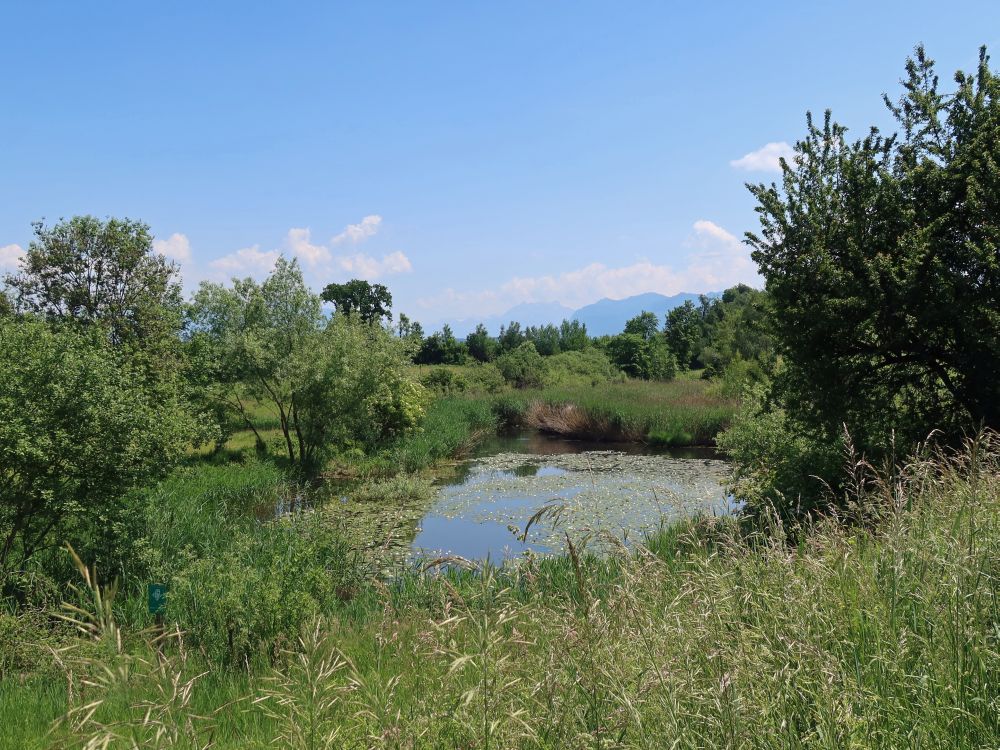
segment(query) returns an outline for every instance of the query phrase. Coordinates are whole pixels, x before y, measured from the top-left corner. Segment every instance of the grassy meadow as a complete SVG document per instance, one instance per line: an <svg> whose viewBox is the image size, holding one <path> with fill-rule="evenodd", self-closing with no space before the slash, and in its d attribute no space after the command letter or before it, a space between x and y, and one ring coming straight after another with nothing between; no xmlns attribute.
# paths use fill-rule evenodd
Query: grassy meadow
<svg viewBox="0 0 1000 750"><path fill-rule="evenodd" d="M21 657L37 661L33 672L0 680L0 722L7 747L213 747L586 748L894 748L905 747L994 748L1000 744L1000 654L998 650L1000 531L1000 445L986 437L959 454L914 460L891 478L861 468L849 505L850 523L824 521L796 531L797 545L788 546L786 528L745 530L734 520L695 519L663 530L638 550L602 558L589 557L582 539L567 557L538 560L511 570L450 568L436 575L412 571L386 583L357 582L300 621L299 638L282 638L226 662L204 633L172 633L153 643L143 618L118 604L101 616L92 591L83 586L75 617L85 632L70 633ZM256 504L269 480L262 475L255 486L227 477L198 493L221 503ZM233 618L248 617L259 594L248 590ZM204 548L226 543L208 529Z"/></svg>

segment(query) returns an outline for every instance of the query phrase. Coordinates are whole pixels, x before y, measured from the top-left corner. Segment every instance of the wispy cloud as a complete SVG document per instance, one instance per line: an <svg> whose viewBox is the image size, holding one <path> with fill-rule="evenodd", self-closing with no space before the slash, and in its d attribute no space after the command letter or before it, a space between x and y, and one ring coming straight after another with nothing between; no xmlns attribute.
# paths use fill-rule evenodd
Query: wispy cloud
<svg viewBox="0 0 1000 750"><path fill-rule="evenodd" d="M448 289L438 295L417 300L422 308L444 315L463 316L497 314L517 304L535 302L558 302L569 307L577 308L603 298L619 299L647 292L657 292L670 295L685 291L715 291L740 283L759 283L756 267L749 257L749 251L733 234L711 221L700 219L694 223L686 244L691 251L680 268L644 259L630 265L614 267L601 263L592 263L580 268L558 274L514 277L494 288L471 291Z"/></svg>
<svg viewBox="0 0 1000 750"><path fill-rule="evenodd" d="M730 161L730 165L735 168L747 171L758 171L781 172L780 159L783 158L790 163L795 153L793 147L785 141L768 143L762 147L745 155L738 159Z"/></svg>
<svg viewBox="0 0 1000 750"><path fill-rule="evenodd" d="M394 251L377 258L370 254L358 252L348 254L336 255L329 247L312 243L310 228L291 228L286 236L285 245L292 255L299 258L305 267L314 271L332 273L341 272L352 276L371 280L389 275L412 272L412 264L408 257L400 251ZM359 238L350 242L357 242L363 238L374 234L381 220L377 215L365 218L360 224L352 225L331 241L335 244L339 244L338 237L355 236Z"/></svg>
<svg viewBox="0 0 1000 750"><path fill-rule="evenodd" d="M315 266L329 260L331 256L329 249L323 246L312 244L311 239L311 232L309 228L291 228L286 237L286 245L294 256L298 256L306 265Z"/></svg>
<svg viewBox="0 0 1000 750"><path fill-rule="evenodd" d="M232 275L238 275L245 274L255 276L269 273L273 268L275 263L281 254L279 250L261 251L258 244L253 246L241 249L217 259L209 264L211 268Z"/></svg>
<svg viewBox="0 0 1000 750"><path fill-rule="evenodd" d="M165 240L153 240L153 247L154 251L168 258L176 261L182 263L190 262L192 255L190 241L186 235L179 233L174 233Z"/></svg>
<svg viewBox="0 0 1000 750"><path fill-rule="evenodd" d="M25 256L25 251L20 245L14 244L8 244L10 245L0 246L0 270L8 271L12 271L16 270L21 259Z"/></svg>
<svg viewBox="0 0 1000 750"><path fill-rule="evenodd" d="M364 217L359 223L348 225L343 231L332 238L331 243L335 245L346 243L356 244L376 234L378 231L382 222L382 217L378 215L370 215Z"/></svg>

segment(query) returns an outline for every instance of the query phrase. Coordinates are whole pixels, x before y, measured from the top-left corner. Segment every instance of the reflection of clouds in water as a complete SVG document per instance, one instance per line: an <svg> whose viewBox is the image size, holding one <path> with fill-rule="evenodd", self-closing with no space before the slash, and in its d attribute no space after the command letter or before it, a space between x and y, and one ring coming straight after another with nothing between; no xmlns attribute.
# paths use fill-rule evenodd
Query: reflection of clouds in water
<svg viewBox="0 0 1000 750"><path fill-rule="evenodd" d="M447 551L471 558L503 558L503 551L518 553L509 527L522 528L541 507L554 504L565 506L557 524L547 518L533 525L527 543L558 552L565 544L564 531L576 536L594 532L605 532L635 541L667 519L698 513L722 514L733 510L723 487L729 472L724 461L708 459L683 459L653 455L633 455L612 451L595 451L586 453L535 456L508 452L473 462L462 482L442 487L412 546L430 552Z"/></svg>

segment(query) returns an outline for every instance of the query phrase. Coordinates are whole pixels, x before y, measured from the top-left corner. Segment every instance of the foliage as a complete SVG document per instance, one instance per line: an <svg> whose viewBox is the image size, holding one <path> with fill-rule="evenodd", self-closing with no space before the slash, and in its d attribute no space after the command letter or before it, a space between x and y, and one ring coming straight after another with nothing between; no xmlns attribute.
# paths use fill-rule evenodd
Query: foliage
<svg viewBox="0 0 1000 750"><path fill-rule="evenodd" d="M610 360L621 370L632 377L650 380L667 381L676 376L677 364L672 353L668 350L662 338L658 336L648 339L637 333L622 333L607 340L604 346Z"/></svg>
<svg viewBox="0 0 1000 750"><path fill-rule="evenodd" d="M77 216L48 227L38 221L33 225L35 236L21 262L21 271L6 277L19 310L42 315L53 320L72 320L84 323L100 323L107 327L113 343L148 349L168 348L180 328L182 303L177 266L153 250L153 238L147 225L139 221L112 218L103 221L92 216Z"/></svg>
<svg viewBox="0 0 1000 750"><path fill-rule="evenodd" d="M526 340L532 342L539 354L546 357L558 354L560 350L560 330L551 324L538 326L529 326L525 331L525 336Z"/></svg>
<svg viewBox="0 0 1000 750"><path fill-rule="evenodd" d="M586 325L575 319L573 320L563 320L559 328L559 350L562 352L577 351L581 351L589 345L590 341L587 332Z"/></svg>
<svg viewBox="0 0 1000 750"><path fill-rule="evenodd" d="M659 324L657 316L653 312L643 311L638 315L627 321L623 332L626 334L637 335L647 341L652 339L659 333Z"/></svg>
<svg viewBox="0 0 1000 750"><path fill-rule="evenodd" d="M465 363L468 353L466 345L455 337L450 326L445 324L440 332L435 333L424 339L414 359L417 364L435 364L458 365Z"/></svg>
<svg viewBox="0 0 1000 750"><path fill-rule="evenodd" d="M392 319L392 295L383 284L372 284L362 279L353 279L343 284L335 283L328 284L321 293L321 299L332 304L336 312L348 317L356 316L363 322L370 324L381 323L383 319L390 323Z"/></svg>
<svg viewBox="0 0 1000 750"><path fill-rule="evenodd" d="M498 338L498 344L502 353L510 352L516 349L527 340L519 322L513 321L507 326L501 326L500 332Z"/></svg>
<svg viewBox="0 0 1000 750"><path fill-rule="evenodd" d="M547 371L546 363L530 341L526 341L513 350L506 351L496 359L495 365L507 383L518 388L538 387L542 385Z"/></svg>
<svg viewBox="0 0 1000 750"><path fill-rule="evenodd" d="M843 462L843 442L817 439L795 428L783 409L767 402L767 388L763 385L757 385L744 395L741 409L730 426L717 437L718 445L734 463L733 493L744 502L744 512L751 517L763 519L774 513L785 522L793 522L828 509L830 498L825 491L824 478L838 476Z"/></svg>
<svg viewBox="0 0 1000 750"><path fill-rule="evenodd" d="M276 409L289 462L314 470L331 449L353 443L376 447L417 423L422 409L422 391L406 372L407 346L379 325L364 322L360 316L338 315L324 325L319 299L305 287L297 262L280 258L270 276L260 285L251 279L235 280L232 287L203 283L192 303L189 350L206 392L218 402L234 410L255 433L260 445L264 444L249 408L248 398L270 403Z"/></svg>
<svg viewBox="0 0 1000 750"><path fill-rule="evenodd" d="M175 384L166 378L149 383L129 356L108 342L100 331L51 326L38 320L0 319L0 571L21 567L40 550L52 545L54 540L70 539L93 559L99 552L103 563L115 565L118 551L131 523L128 490L167 471L180 456L194 429L181 403Z"/></svg>
<svg viewBox="0 0 1000 750"><path fill-rule="evenodd" d="M605 353L595 348L590 348L583 350L562 352L546 359L547 372L545 378L546 384L550 386L585 385L595 386L623 379L623 374L609 359Z"/></svg>
<svg viewBox="0 0 1000 750"><path fill-rule="evenodd" d="M467 336L465 342L470 356L474 359L480 362L490 362L495 358L498 352L499 344L489 335L488 331L484 325L481 323L476 326L474 331Z"/></svg>
<svg viewBox="0 0 1000 750"><path fill-rule="evenodd" d="M680 367L686 369L691 368L701 336L702 314L689 299L681 305L670 310L665 317L664 334L668 346Z"/></svg>
<svg viewBox="0 0 1000 750"><path fill-rule="evenodd" d="M935 427L953 437L977 425L1000 426L1000 165L1000 77L991 71L983 49L975 75L957 73L954 91L940 92L933 64L920 46L907 62L903 94L897 105L885 99L902 132L886 138L875 129L859 140L848 141L845 127L833 122L828 111L822 127L808 120L808 132L791 161L783 164L782 186L751 185L761 219L761 234L747 234L774 305L774 329L787 369L779 384L788 418L820 439L834 440L845 423L861 449L870 455L886 455L892 433L906 441L922 440Z"/></svg>

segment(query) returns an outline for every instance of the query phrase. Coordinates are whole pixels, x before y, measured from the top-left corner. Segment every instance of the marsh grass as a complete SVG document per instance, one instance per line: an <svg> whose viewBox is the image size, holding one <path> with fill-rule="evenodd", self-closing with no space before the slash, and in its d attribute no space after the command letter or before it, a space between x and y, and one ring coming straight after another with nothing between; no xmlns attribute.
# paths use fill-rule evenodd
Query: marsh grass
<svg viewBox="0 0 1000 750"><path fill-rule="evenodd" d="M632 380L593 387L583 386L526 391L497 398L497 411L507 422L573 438L615 441L635 441L674 446L711 445L719 432L727 427L735 412L737 402L721 395L706 381L687 376L665 383Z"/></svg>
<svg viewBox="0 0 1000 750"><path fill-rule="evenodd" d="M515 569L446 567L433 576L414 571L387 583L372 583L322 618L313 620L271 665L254 663L227 669L206 661L177 638L165 647L162 667L131 637L125 656L138 652L128 684L93 682L87 699L102 701L90 724L60 722L45 742L84 747L106 726L128 727L129 737L149 738L170 716L180 729L210 725L215 747L321 747L330 739L340 747L649 748L997 748L1000 737L1000 440L987 434L958 453L918 457L901 470L880 473L858 461L846 503L848 519L830 517L800 531L796 545L776 518L750 531L734 519L694 519L663 529L641 548L593 558L575 540L567 557L531 560ZM56 683L0 683L0 716L50 715L58 702ZM162 735L194 748L206 735L182 731ZM15 720L25 747L39 722Z"/></svg>

